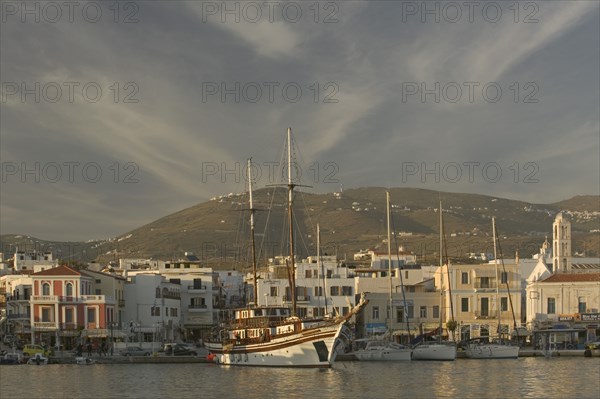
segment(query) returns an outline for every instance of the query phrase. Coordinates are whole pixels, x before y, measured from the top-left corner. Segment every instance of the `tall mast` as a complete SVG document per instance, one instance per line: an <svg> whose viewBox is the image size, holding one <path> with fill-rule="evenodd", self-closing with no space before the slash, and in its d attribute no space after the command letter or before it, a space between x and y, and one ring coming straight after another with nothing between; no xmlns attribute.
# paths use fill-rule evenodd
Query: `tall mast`
<svg viewBox="0 0 600 399"><path fill-rule="evenodd" d="M295 270L294 247L293 218L293 190L295 186L292 181L292 161L291 128L290 126L287 131L288 172L288 206L289 228L289 238L290 242L289 246L290 252L290 287L292 299L292 316L297 316L297 303L295 281Z"/></svg>
<svg viewBox="0 0 600 399"><path fill-rule="evenodd" d="M319 267L318 269L323 281L323 290L324 290L323 294L325 305L325 314L328 314L327 296L327 292L326 277L324 273L324 265L321 258L320 251L320 226L321 225L317 224L317 258Z"/></svg>
<svg viewBox="0 0 600 399"><path fill-rule="evenodd" d="M252 182L251 169L251 158L249 158L247 165L248 184L249 190L249 204L250 218L251 240L252 254L253 276L254 300L254 306L258 306L258 297L257 274L257 269L255 247L255 229L254 214L255 210L253 204Z"/></svg>
<svg viewBox="0 0 600 399"><path fill-rule="evenodd" d="M390 196L389 191L386 191L386 205L387 227L388 254L388 264L389 286L389 306L388 317L389 323L388 327L391 333L392 306L393 303L392 298L393 292L391 272L392 270L391 244L390 216Z"/></svg>
<svg viewBox="0 0 600 399"><path fill-rule="evenodd" d="M440 260L439 258L440 272L440 308L439 320L440 338L442 335L442 322L445 315L444 309L443 294L442 286L443 276L443 265L444 267L443 258L443 228L442 207L442 203L440 198L439 205L439 241L440 239L439 246L439 252Z"/></svg>
<svg viewBox="0 0 600 399"><path fill-rule="evenodd" d="M492 217L493 238L494 244L494 259L496 279L496 308L498 315L498 322L497 333L500 334L501 313L501 309L499 301L499 284L498 265L496 244L496 234L495 217Z"/></svg>

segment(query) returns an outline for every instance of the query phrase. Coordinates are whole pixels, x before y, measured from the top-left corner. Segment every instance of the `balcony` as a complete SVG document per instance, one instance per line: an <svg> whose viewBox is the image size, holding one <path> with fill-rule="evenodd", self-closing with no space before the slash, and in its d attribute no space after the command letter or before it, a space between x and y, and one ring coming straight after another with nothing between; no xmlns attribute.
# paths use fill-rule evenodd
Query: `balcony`
<svg viewBox="0 0 600 399"><path fill-rule="evenodd" d="M53 295L34 295L32 296L31 297L31 302L58 302L59 298L59 296Z"/></svg>
<svg viewBox="0 0 600 399"><path fill-rule="evenodd" d="M473 285L476 290L482 290L493 289L495 290L497 286L495 281L489 281L485 282L485 281L476 280Z"/></svg>
<svg viewBox="0 0 600 399"><path fill-rule="evenodd" d="M8 320L25 319L30 319L30 315L26 314L18 313L12 313L7 316Z"/></svg>
<svg viewBox="0 0 600 399"><path fill-rule="evenodd" d="M206 304L192 304L188 306L188 311L193 312L205 312L209 309L208 308Z"/></svg>
<svg viewBox="0 0 600 399"><path fill-rule="evenodd" d="M475 311L474 314L476 319L493 319L497 317L497 312L495 311Z"/></svg>
<svg viewBox="0 0 600 399"><path fill-rule="evenodd" d="M35 322L33 323L33 327L35 331L56 331L58 328L57 323L53 322Z"/></svg>
<svg viewBox="0 0 600 399"><path fill-rule="evenodd" d="M206 292L207 288L207 285L201 284L203 285L196 286L192 285L188 285L187 288L188 292L193 293Z"/></svg>
<svg viewBox="0 0 600 399"><path fill-rule="evenodd" d="M296 302L309 302L310 300L310 296L306 296L298 295L296 297ZM292 297L287 295L286 294L283 298L283 301L286 302L292 302Z"/></svg>

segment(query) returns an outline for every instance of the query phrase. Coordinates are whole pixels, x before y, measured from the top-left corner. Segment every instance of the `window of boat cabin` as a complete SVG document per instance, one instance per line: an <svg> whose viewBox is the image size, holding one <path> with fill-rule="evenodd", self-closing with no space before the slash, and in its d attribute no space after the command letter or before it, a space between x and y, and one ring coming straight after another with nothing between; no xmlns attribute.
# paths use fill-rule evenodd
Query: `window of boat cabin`
<svg viewBox="0 0 600 399"><path fill-rule="evenodd" d="M508 299L507 297L503 297L501 298L500 299L500 305L501 311L508 311Z"/></svg>
<svg viewBox="0 0 600 399"><path fill-rule="evenodd" d="M469 298L461 298L461 311L464 312L469 312Z"/></svg>
<svg viewBox="0 0 600 399"><path fill-rule="evenodd" d="M439 311L440 309L439 305L434 305L432 311L432 316L435 320L436 319L440 317Z"/></svg>
<svg viewBox="0 0 600 399"><path fill-rule="evenodd" d="M373 306L372 309L372 318L373 320L377 320L379 319L380 311L379 307L377 306Z"/></svg>
<svg viewBox="0 0 600 399"><path fill-rule="evenodd" d="M461 283L464 284L469 284L469 273L467 272L462 272L461 275Z"/></svg>
<svg viewBox="0 0 600 399"><path fill-rule="evenodd" d="M427 318L427 307L425 306L420 306L420 318Z"/></svg>

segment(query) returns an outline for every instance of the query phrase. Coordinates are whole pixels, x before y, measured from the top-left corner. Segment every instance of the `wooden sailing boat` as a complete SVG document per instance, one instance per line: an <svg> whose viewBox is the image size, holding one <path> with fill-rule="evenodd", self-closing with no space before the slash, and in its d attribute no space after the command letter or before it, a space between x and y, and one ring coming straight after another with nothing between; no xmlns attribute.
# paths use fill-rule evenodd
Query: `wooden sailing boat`
<svg viewBox="0 0 600 399"><path fill-rule="evenodd" d="M430 342L422 341L413 347L413 360L449 360L451 361L456 359L457 350L456 343L452 341L442 341L441 337L442 333L442 320L443 312L441 312L443 308L443 302L441 294L440 299L441 304L440 309L440 327L439 340ZM440 271L444 270L443 269L444 264L443 247L444 242L443 225L442 204L440 200L439 213L440 211ZM451 320L454 321L453 312ZM447 267L449 267L449 263L447 259Z"/></svg>
<svg viewBox="0 0 600 399"><path fill-rule="evenodd" d="M492 222L494 246L494 260L496 279L496 305L498 317L498 326L497 331L499 336L495 341L483 340L478 337L467 342L466 350L466 354L468 358L483 359L517 358L519 354L519 346L502 339L501 332L501 312L499 298L499 273L498 268L497 243L495 217L493 217ZM509 296L510 299L510 291Z"/></svg>
<svg viewBox="0 0 600 399"><path fill-rule="evenodd" d="M390 216L390 197L389 192L386 192L387 233L388 247L388 275L390 284L389 295L389 309L387 321L387 330L386 339L368 339L365 341L366 345L362 348L353 352L354 356L359 360L364 361L410 361L412 356L412 352L410 348L395 342L391 339L391 323L393 300L392 296L393 290L392 274L391 239Z"/></svg>
<svg viewBox="0 0 600 399"><path fill-rule="evenodd" d="M235 316L219 332L218 336L206 342L206 347L216 362L223 365L294 367L331 367L335 361L338 350L344 344L343 339L350 336L350 331L345 322L366 305L364 298L346 315L333 318L297 318L295 279L295 264L293 232L293 190L296 185L292 182L291 139L291 128L288 128L287 136L288 148L288 212L290 228L290 255L289 264L290 288L292 295L292 308L280 306L258 306L257 276L255 252L253 247L254 302L251 306L235 310ZM251 179L249 178L250 219L252 236L254 231L254 226Z"/></svg>

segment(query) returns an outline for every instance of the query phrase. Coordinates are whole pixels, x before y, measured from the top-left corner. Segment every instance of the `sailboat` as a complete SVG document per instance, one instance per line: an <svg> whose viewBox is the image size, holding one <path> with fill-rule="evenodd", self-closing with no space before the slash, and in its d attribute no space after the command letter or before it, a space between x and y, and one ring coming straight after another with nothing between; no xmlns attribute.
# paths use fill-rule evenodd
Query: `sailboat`
<svg viewBox="0 0 600 399"><path fill-rule="evenodd" d="M441 328L442 312L440 312L440 329L439 339L436 341L422 341L414 346L412 355L413 360L447 360L451 361L456 359L457 350L456 343L452 341L441 341ZM440 200L439 213L440 211L440 270L442 270L444 265L443 252L443 245L444 241L443 232L443 225L442 204ZM448 266L449 268L449 263L447 259ZM441 310L444 307L440 307ZM453 316L451 320L454 320Z"/></svg>
<svg viewBox="0 0 600 399"><path fill-rule="evenodd" d="M209 357L220 365L288 367L312 367L327 368L334 364L338 351L342 350L346 340L350 338L351 332L346 323L352 316L360 311L367 303L363 296L360 301L347 315L330 318L299 318L296 312L295 265L293 230L293 190L296 185L292 180L291 139L291 128L287 129L288 156L288 209L290 242L289 269L292 308L281 306L258 306L256 258L253 247L254 299L253 305L235 310L233 319L227 322L216 337L204 343L209 352ZM254 210L252 200L252 185L249 177L249 197L252 244L254 248ZM250 161L248 167L250 176Z"/></svg>
<svg viewBox="0 0 600 399"><path fill-rule="evenodd" d="M361 361L410 361L412 356L412 352L410 348L393 341L390 336L390 323L388 322L388 333L384 339L376 339L356 340L356 344L366 344L365 346L353 352L354 356ZM392 268L391 247L390 212L390 197L389 192L386 192L387 231L388 251L388 276L390 281L389 300L389 306L388 321L392 318L392 291L393 286L391 272Z"/></svg>
<svg viewBox="0 0 600 399"><path fill-rule="evenodd" d="M479 359L490 359L513 358L518 358L519 352L519 345L514 345L507 341L499 338L493 341L481 337L472 339L466 342L466 354L468 358ZM498 318L498 333L500 333L501 325L501 313L499 305L499 277L498 266L496 229L495 222L495 217L492 217L492 223L494 246L494 259L496 279L496 302ZM512 312L512 304L511 309Z"/></svg>

